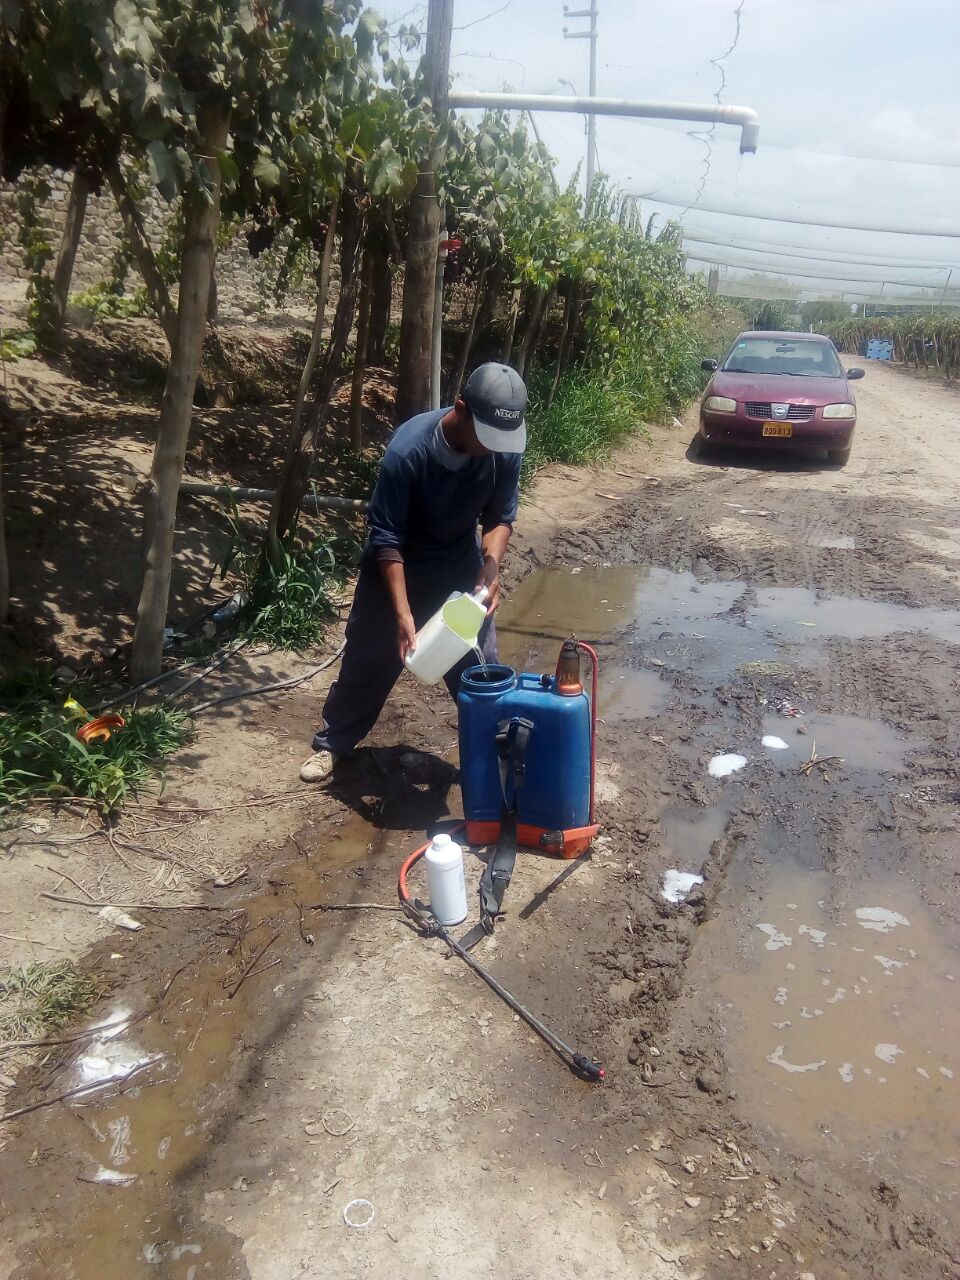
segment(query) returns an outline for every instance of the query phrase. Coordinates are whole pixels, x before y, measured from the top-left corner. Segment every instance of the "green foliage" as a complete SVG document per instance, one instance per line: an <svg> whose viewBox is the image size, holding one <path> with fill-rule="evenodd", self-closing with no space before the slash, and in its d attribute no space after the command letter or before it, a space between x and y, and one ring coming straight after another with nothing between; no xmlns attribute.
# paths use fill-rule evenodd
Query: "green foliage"
<svg viewBox="0 0 960 1280"><path fill-rule="evenodd" d="M751 327L757 330L780 331L789 331L795 329L798 322L798 314L797 305L794 301L787 299L765 300L759 305L754 315Z"/></svg>
<svg viewBox="0 0 960 1280"><path fill-rule="evenodd" d="M14 361L32 356L37 351L37 343L34 334L29 331L20 331L4 332L0 329L0 358L4 361Z"/></svg>
<svg viewBox="0 0 960 1280"><path fill-rule="evenodd" d="M832 339L839 349L855 353L872 338L887 339L893 343L895 359L950 377L960 376L960 315L954 310L933 310L924 312L902 312L890 316L874 317L851 317L824 327L823 332Z"/></svg>
<svg viewBox="0 0 960 1280"><path fill-rule="evenodd" d="M530 388L528 448L524 458L525 480L529 480L539 467L549 462L583 463L600 460L618 443L642 427L636 387L623 370L592 370L573 368L562 378L549 410L544 406L552 377L544 372L533 380Z"/></svg>
<svg viewBox="0 0 960 1280"><path fill-rule="evenodd" d="M0 967L0 1041L39 1039L56 1032L88 1009L101 992L99 984L91 977L84 974L70 960L50 963L32 963L24 967Z"/></svg>
<svg viewBox="0 0 960 1280"><path fill-rule="evenodd" d="M40 206L49 201L51 190L45 180L34 176L22 184L17 196L17 209L19 217L19 241L24 251L24 262L30 274L26 294L28 319L38 347L44 351L54 350L56 343L56 326L52 276L48 273L47 268L54 255L47 228L41 216Z"/></svg>
<svg viewBox="0 0 960 1280"><path fill-rule="evenodd" d="M320 640L334 615L334 601L344 584L346 566L356 559L357 545L352 539L318 537L307 543L300 541L296 528L282 542L272 560L264 552L264 533L263 529L243 528L234 517L232 540L221 568L222 577L231 571L239 578L245 603L240 618L241 629L252 639L278 649L299 652L308 649Z"/></svg>
<svg viewBox="0 0 960 1280"><path fill-rule="evenodd" d="M84 743L76 736L76 728L87 716L52 680L46 670L32 669L0 682L0 809L39 796L77 796L96 800L108 813L121 807L128 795L139 793L155 779L163 760L180 748L191 736L186 717L180 712L159 706L142 709L120 709L127 724L107 741Z"/></svg>

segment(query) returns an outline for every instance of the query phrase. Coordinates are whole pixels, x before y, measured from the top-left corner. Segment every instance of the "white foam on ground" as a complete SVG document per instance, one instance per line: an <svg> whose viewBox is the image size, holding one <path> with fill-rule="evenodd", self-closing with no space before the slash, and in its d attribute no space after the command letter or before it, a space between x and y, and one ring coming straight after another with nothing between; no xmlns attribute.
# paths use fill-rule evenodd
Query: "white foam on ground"
<svg viewBox="0 0 960 1280"><path fill-rule="evenodd" d="M895 1064L897 1056L902 1055L904 1051L898 1046L894 1044L882 1043L876 1045L874 1051L875 1057L884 1062L891 1065Z"/></svg>
<svg viewBox="0 0 960 1280"><path fill-rule="evenodd" d="M799 926L798 931L799 935L807 935L817 947L822 947L826 939L827 935L826 931L816 929L804 924Z"/></svg>
<svg viewBox="0 0 960 1280"><path fill-rule="evenodd" d="M854 1078L854 1069L852 1063L844 1063L837 1069L842 1079L846 1083L851 1083Z"/></svg>
<svg viewBox="0 0 960 1280"><path fill-rule="evenodd" d="M892 959L879 955L874 955L874 959L883 967L885 976L891 976L894 971L901 968L906 967L906 962Z"/></svg>
<svg viewBox="0 0 960 1280"><path fill-rule="evenodd" d="M789 744L780 737L773 735L765 735L762 739L762 746L772 750L789 750Z"/></svg>
<svg viewBox="0 0 960 1280"><path fill-rule="evenodd" d="M665 872L663 885L661 891L661 897L667 901L675 904L683 901L694 887L704 882L703 876L674 869L670 869Z"/></svg>
<svg viewBox="0 0 960 1280"><path fill-rule="evenodd" d="M744 768L748 762L746 757L737 753L724 753L713 757L709 762L708 771L711 777L720 778L728 776Z"/></svg>
<svg viewBox="0 0 960 1280"><path fill-rule="evenodd" d="M774 997L775 1003L782 1006L786 1004L788 996L788 989L785 987L778 987Z"/></svg>
<svg viewBox="0 0 960 1280"><path fill-rule="evenodd" d="M768 1054L766 1060L773 1065L778 1066L790 1073L804 1073L818 1070L826 1064L826 1060L802 1064L788 1063L783 1057L785 1046L779 1044L772 1054Z"/></svg>
<svg viewBox="0 0 960 1280"><path fill-rule="evenodd" d="M894 911L879 907L863 907L856 910L856 916L858 921L863 928L881 932L889 932L899 926L909 926L910 922L906 917Z"/></svg>
<svg viewBox="0 0 960 1280"><path fill-rule="evenodd" d="M755 927L759 930L767 935L767 941L764 948L769 951L775 951L787 946L792 946L792 938L778 931L774 925L767 923L758 923Z"/></svg>

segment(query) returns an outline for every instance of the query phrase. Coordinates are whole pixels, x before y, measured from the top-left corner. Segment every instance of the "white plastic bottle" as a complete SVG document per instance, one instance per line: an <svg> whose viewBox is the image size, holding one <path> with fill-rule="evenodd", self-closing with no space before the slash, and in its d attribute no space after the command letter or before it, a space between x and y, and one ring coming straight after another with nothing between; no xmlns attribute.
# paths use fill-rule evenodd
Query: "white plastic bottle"
<svg viewBox="0 0 960 1280"><path fill-rule="evenodd" d="M449 926L460 924L466 917L468 912L462 849L449 835L440 833L435 836L425 855L431 909L440 923Z"/></svg>
<svg viewBox="0 0 960 1280"><path fill-rule="evenodd" d="M477 643L479 633L486 616L487 588L482 588L473 595L455 591L416 634L416 648L407 654L405 661L406 668L423 683L429 685L437 684Z"/></svg>

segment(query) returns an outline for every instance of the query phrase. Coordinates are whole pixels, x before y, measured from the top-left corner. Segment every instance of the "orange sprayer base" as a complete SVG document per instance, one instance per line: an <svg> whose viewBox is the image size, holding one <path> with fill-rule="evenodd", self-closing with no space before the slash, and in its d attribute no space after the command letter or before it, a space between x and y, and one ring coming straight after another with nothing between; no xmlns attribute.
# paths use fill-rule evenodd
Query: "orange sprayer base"
<svg viewBox="0 0 960 1280"><path fill-rule="evenodd" d="M519 823L517 835L518 847L554 854L564 859L573 859L585 852L602 829L598 824L558 832ZM468 843L472 845L489 845L497 843L500 833L500 822L479 822L466 820L465 826Z"/></svg>

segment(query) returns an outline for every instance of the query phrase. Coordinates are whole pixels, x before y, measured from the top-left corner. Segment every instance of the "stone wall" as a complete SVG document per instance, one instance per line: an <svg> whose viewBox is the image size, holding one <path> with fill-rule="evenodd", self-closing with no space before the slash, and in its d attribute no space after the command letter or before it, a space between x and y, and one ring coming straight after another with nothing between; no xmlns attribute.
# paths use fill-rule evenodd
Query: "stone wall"
<svg viewBox="0 0 960 1280"><path fill-rule="evenodd" d="M273 286L279 263L279 254L267 255L256 261L250 258L244 234L238 232L219 253L216 273L221 314L228 316L274 310ZM100 194L88 199L83 231L74 269L71 292L78 292L109 279L123 229L113 196L105 182ZM23 281L28 277L18 236L17 191L13 185L0 182L0 282ZM65 220L72 175L63 171L43 169L36 174L45 179L52 193L41 211L55 253L49 269L53 270ZM152 192L141 205L147 235L155 251L160 245L173 208ZM311 297L312 285L309 281L305 290L291 288L289 300L295 304ZM133 292L141 282L134 264L128 274L128 292Z"/></svg>

